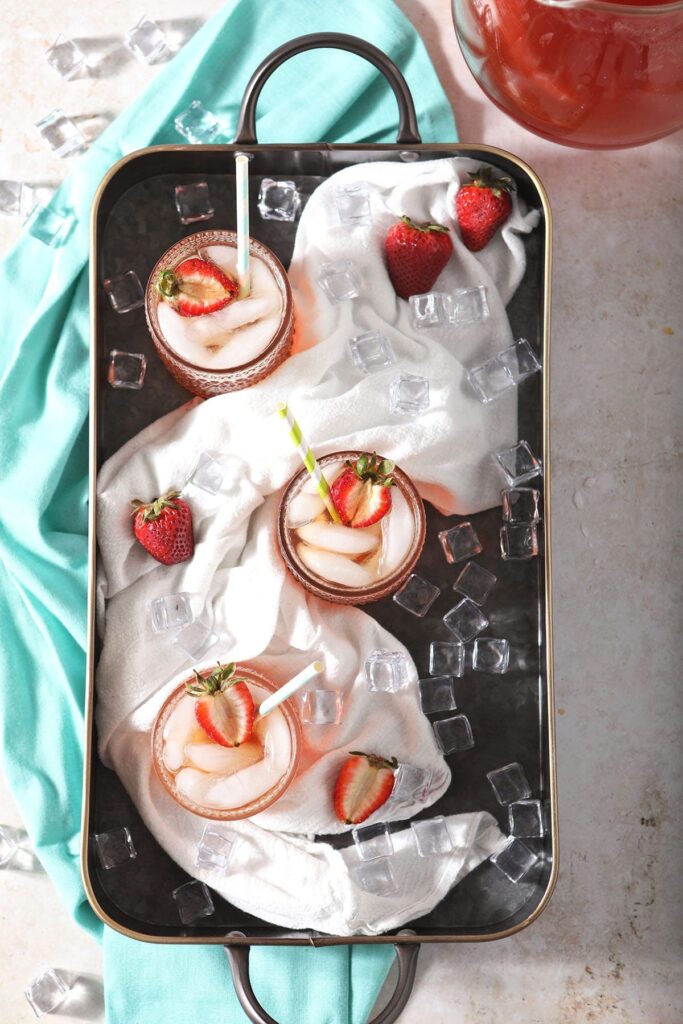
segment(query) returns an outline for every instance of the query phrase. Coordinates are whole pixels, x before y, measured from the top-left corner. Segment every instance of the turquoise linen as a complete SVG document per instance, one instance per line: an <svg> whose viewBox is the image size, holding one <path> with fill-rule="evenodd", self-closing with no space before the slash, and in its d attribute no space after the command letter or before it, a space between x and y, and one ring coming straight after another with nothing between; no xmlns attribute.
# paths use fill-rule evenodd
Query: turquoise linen
<svg viewBox="0 0 683 1024"><path fill-rule="evenodd" d="M92 145L51 200L49 209L70 219L70 230L59 246L50 249L27 231L0 266L0 294L4 295L0 362L0 619L2 623L0 729L4 771L38 855L75 919L104 942L107 1019L110 1024L163 1024L246 1020L235 999L222 947L165 947L138 943L102 926L85 899L79 865L87 579L87 474L89 210L99 181L119 157L143 146L181 141L173 129L173 117L197 98L222 119L231 138L245 83L265 55L290 37L314 31L353 31L379 46L401 67L412 90L424 141L453 141L456 137L451 111L418 35L391 0L230 0L159 73L149 87ZM303 54L279 69L264 89L257 112L260 142L393 141L397 129L395 98L374 68L358 57L336 50ZM256 949L252 954L254 986L265 1007L283 1024L360 1022L366 1018L391 961L391 948L362 946L331 949Z"/></svg>

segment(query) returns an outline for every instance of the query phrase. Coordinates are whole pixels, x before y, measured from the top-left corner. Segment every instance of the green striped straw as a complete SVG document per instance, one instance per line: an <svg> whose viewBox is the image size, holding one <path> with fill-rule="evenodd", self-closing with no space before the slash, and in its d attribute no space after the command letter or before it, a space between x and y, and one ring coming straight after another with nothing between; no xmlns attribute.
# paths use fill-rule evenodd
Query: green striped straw
<svg viewBox="0 0 683 1024"><path fill-rule="evenodd" d="M305 439L299 426L286 404L281 402L277 406L278 413L287 424L289 428L289 434L309 474L316 483L318 492L334 522L340 525L342 521L331 497L329 485L318 464L308 443Z"/></svg>
<svg viewBox="0 0 683 1024"><path fill-rule="evenodd" d="M237 228L237 271L240 288L239 297L247 297L250 293L249 238L248 161L247 155L240 154L235 157L236 167Z"/></svg>

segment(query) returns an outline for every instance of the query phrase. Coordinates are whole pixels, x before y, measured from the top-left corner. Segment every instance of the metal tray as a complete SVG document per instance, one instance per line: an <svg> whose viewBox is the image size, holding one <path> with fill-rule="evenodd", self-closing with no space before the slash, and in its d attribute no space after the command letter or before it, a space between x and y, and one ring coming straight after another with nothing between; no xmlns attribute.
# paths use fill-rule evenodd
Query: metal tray
<svg viewBox="0 0 683 1024"><path fill-rule="evenodd" d="M87 734L83 827L83 874L88 897L97 914L110 926L134 938L158 942L220 943L233 948L253 944L418 943L478 941L508 936L532 922L547 904L557 876L557 824L553 714L548 407L549 317L551 226L547 195L533 171L516 157L493 147L458 144L420 144L409 91L397 70L381 52L352 36L307 36L281 47L256 70L245 96L237 139L233 145L153 147L125 157L107 174L96 196L92 217L91 296L92 325L90 590ZM510 640L517 666L505 675L457 679L456 700L472 723L476 744L472 750L447 757L454 776L448 792L422 816L488 809L507 832L507 809L496 803L485 773L517 759L523 763L536 797L546 802L549 825L545 838L527 841L542 855L533 875L515 886L487 861L467 876L432 911L396 934L342 938L311 932L292 933L242 912L214 893L215 914L192 927L180 926L170 892L189 878L155 842L116 775L98 761L93 711L97 696L93 675L99 652L94 623L94 583L97 557L96 476L102 463L139 430L192 397L171 378L155 354L142 308L121 317L113 311L102 288L102 279L133 267L144 281L160 253L197 225L180 226L172 199L175 184L207 180L216 211L210 227L235 228L234 151L251 153L250 184L253 209L261 176L294 179L305 198L337 169L364 161L418 161L459 155L489 162L513 178L521 198L544 213L540 226L524 239L528 261L525 276L508 309L514 335L526 337L543 360L543 370L519 386L519 434L542 454L545 470L543 547L538 559L505 563L497 556L500 508L470 517L485 547L480 562L499 576L490 612L492 634ZM398 99L401 118L399 141L392 145L258 145L254 133L254 107L264 80L286 57L317 45L337 46L367 57L387 74ZM440 619L452 602L453 568L446 565L436 539L437 532L463 517L444 517L429 506L427 541L417 569L445 589L425 621L400 612L390 598L364 608L410 649L420 674L426 675L429 640L445 636ZM102 872L87 837L123 824L130 827L139 856L129 866ZM114 348L144 352L149 359L145 387L139 392L116 390L106 386L106 355ZM253 218L252 231L288 266L298 224ZM248 987L245 958L237 960L242 988ZM400 962L404 983L415 964ZM326 840L342 845L351 841L349 836Z"/></svg>

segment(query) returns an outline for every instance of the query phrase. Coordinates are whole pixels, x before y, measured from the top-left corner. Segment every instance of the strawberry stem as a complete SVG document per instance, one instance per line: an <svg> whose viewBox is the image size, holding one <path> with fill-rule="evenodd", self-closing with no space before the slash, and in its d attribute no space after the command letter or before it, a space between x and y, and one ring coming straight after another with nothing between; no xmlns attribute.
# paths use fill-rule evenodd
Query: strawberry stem
<svg viewBox="0 0 683 1024"><path fill-rule="evenodd" d="M245 678L234 676L236 666L235 662L224 666L217 662L217 666L209 676L203 676L194 668L195 681L186 683L186 694L198 698L209 696L214 696L219 693L224 692L231 686L241 682L246 682Z"/></svg>
<svg viewBox="0 0 683 1024"><path fill-rule="evenodd" d="M176 499L180 497L181 491L172 490L165 493L151 502L146 503L138 499L132 499L131 504L133 508L132 514L135 515L139 512L143 513L142 518L144 523L156 521L167 508L172 508L177 509Z"/></svg>
<svg viewBox="0 0 683 1024"><path fill-rule="evenodd" d="M441 225L428 222L420 223L414 222L411 218L406 215L403 215L400 220L407 226L413 229L423 232L437 232L448 233L448 228Z"/></svg>

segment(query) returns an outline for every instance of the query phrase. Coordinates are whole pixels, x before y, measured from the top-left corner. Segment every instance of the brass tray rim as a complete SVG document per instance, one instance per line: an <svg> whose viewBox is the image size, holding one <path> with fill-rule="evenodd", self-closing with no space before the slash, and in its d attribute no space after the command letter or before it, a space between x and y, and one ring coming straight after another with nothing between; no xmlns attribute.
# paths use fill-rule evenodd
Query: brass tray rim
<svg viewBox="0 0 683 1024"><path fill-rule="evenodd" d="M154 944L246 946L324 946L369 944L412 945L443 943L490 942L509 937L529 927L547 907L556 886L559 872L559 829L557 809L557 786L552 597L550 410L550 312L553 227L548 194L539 176L524 160L501 148L477 143L320 143L301 143L240 145L235 143L203 146L170 144L145 147L126 155L116 162L102 179L93 198L90 221L90 266L89 270L90 328L88 583L84 764L81 827L81 875L87 899L96 916L107 926L129 938ZM99 903L90 878L88 863L91 771L94 753L95 623L96 512L98 379L97 364L93 357L93 340L97 334L97 226L99 207L106 188L124 166L150 154L184 152L258 152L266 148L270 150L343 151L375 152L379 149L399 152L460 151L472 151L509 160L527 175L537 190L543 208L545 243L543 301L542 417L543 431L542 457L544 470L544 520L546 677L547 681L546 712L548 734L550 826L553 861L546 889L538 904L526 918L512 927L485 934L434 935L390 934L364 936L250 937L236 931L216 936L169 936L151 935L130 929L113 919Z"/></svg>

